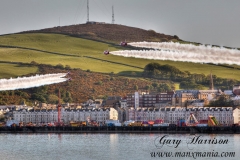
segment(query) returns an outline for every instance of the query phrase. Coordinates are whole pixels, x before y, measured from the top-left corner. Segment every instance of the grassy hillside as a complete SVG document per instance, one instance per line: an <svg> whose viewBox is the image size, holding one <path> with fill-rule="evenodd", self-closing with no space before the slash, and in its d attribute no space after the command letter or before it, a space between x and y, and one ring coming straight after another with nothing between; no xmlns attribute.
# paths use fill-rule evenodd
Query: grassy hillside
<svg viewBox="0 0 240 160"><path fill-rule="evenodd" d="M30 63L32 61L43 64L47 64L56 65L60 63L64 65L69 65L73 68L80 68L84 70L88 69L92 71L99 72L108 73L112 72L120 74L138 74L141 72L145 65L151 62L157 62L161 64L168 64L176 67L183 71L188 71L191 73L196 73L208 75L211 72L219 77L240 80L240 71L236 69L228 68L222 66L218 66L214 65L193 63L184 62L162 61L148 60L144 59L128 58L118 56L110 55L105 55L101 53L107 48L111 51L122 49L127 49L116 45L79 38L74 37L65 35L57 34L35 33L29 33L27 34L17 34L2 36L0 36L0 44L3 46L12 46L11 48L1 47L0 50L1 59L2 61ZM26 68L22 73L18 70L18 74L26 74ZM37 71L29 69L27 73ZM11 64L8 68L13 70Z"/></svg>
<svg viewBox="0 0 240 160"><path fill-rule="evenodd" d="M93 71L109 73L112 72L116 73L120 72L124 70L139 71L141 71L141 69L130 67L123 65L119 65L107 62L104 62L84 57L78 57L64 56L51 54L43 52L35 51L20 49L8 49L4 48L3 50L1 47L0 51L1 59L5 61L18 62L31 63L29 62L34 61L41 64L47 64L56 65L58 64L69 65L73 68L80 68L84 70L89 70Z"/></svg>
<svg viewBox="0 0 240 160"><path fill-rule="evenodd" d="M38 68L36 67L31 66L31 67L29 66L16 64L6 63L0 63L0 78L6 78L15 77L37 72Z"/></svg>
<svg viewBox="0 0 240 160"><path fill-rule="evenodd" d="M117 44L122 40L133 41L182 41L176 36L171 36L158 33L150 30L148 31L136 28L118 25L102 24L100 25L77 25L45 29L38 31L31 31L31 33L25 33L0 36L0 78L8 78L39 73L42 74L47 73L66 72L70 69L61 69L53 67L59 64L68 65L72 68L71 73L72 81L47 86L47 91L46 96L52 94L57 95L56 90L60 88L70 92L74 102L83 102L90 98L101 98L110 95L118 95L125 96L129 93L133 93L136 89L136 85L139 90L145 90L147 86L151 86L154 83L160 84L167 83L176 89L179 89L179 83L174 84L167 80L165 81L140 77L145 66L153 61L163 65L166 64L177 67L180 71L188 71L193 74L194 73L209 75L210 71L218 77L240 80L240 74L239 66L229 67L218 65L203 64L184 62L180 62L140 59L123 57L111 55L104 55L103 51L107 49L111 51L129 49L131 47L122 47ZM33 88L28 90L22 90L26 93L11 92L0 92L0 104L17 104L25 100L29 102L32 94L36 92ZM28 65L33 61L37 62L38 65ZM123 77L125 76L132 76L132 78ZM38 64L50 64L51 66ZM118 76L115 74L122 75L124 76ZM154 88L155 92L158 89Z"/></svg>

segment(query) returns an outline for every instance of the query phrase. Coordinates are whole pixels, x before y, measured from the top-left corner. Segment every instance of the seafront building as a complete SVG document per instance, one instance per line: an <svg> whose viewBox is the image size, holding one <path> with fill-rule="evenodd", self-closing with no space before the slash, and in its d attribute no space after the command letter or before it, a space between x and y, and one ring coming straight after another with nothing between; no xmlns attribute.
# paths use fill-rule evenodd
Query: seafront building
<svg viewBox="0 0 240 160"><path fill-rule="evenodd" d="M104 109L105 108L97 109L68 109L62 108L61 111L61 121L67 124L72 121L88 121L93 120L100 123L104 123L105 121L109 119L118 120L118 113L114 108L110 108ZM58 116L58 114L57 109L33 109L29 110L25 109L21 109L19 110L13 111L13 116L14 120L16 120L20 122L27 123L31 122L35 124L44 123L50 123L57 122Z"/></svg>
<svg viewBox="0 0 240 160"><path fill-rule="evenodd" d="M240 108L236 108L236 110L235 108L233 114L234 120L234 124L239 124L240 126Z"/></svg>
<svg viewBox="0 0 240 160"><path fill-rule="evenodd" d="M192 112L198 120L207 120L209 115L215 116L219 123L225 125L229 125L235 123L240 123L240 117L239 108L234 110L230 107L205 107L211 100L216 100L219 95L229 95L236 105L240 104L240 86L235 87L233 90L227 90L223 92L219 90L179 90L170 92L160 93L134 92L136 93L126 95L128 96L124 100L119 96L112 96L101 102L96 107L95 103L90 102L83 105L85 109L69 109L68 106L62 108L61 115L61 119L64 123L68 123L71 121L82 121L93 120L99 122L104 122L109 119L119 120L120 122L124 122L125 120L146 121L150 120L163 119L167 123L171 123L176 124L179 119L187 119ZM42 123L57 122L57 110L51 109L21 109L13 112L13 119L25 122Z"/></svg>
<svg viewBox="0 0 240 160"><path fill-rule="evenodd" d="M159 108L161 109L155 108L125 108L125 110L118 108L117 110L113 108L102 109L66 109L62 108L61 115L61 121L67 124L72 121L88 121L93 120L99 123L103 123L107 120L111 119L116 120L120 120L120 122L131 120L138 121L145 121L161 119L166 123L177 124L179 119L188 119L189 115L193 113L198 121L203 120L207 120L209 116L214 116L220 124L225 125L231 125L235 123L240 123L240 111L237 107L234 111L231 107L194 107L190 108L174 107ZM56 109L29 109L31 110L23 109L19 110L13 111L13 116L14 120L21 122L27 123L31 122L35 124L57 122L58 113Z"/></svg>
<svg viewBox="0 0 240 160"><path fill-rule="evenodd" d="M194 114L197 120L207 120L209 116L213 116L217 119L220 124L225 125L232 125L234 122L233 111L232 107L203 107L184 108L178 107L168 107L166 108L159 108L161 109L153 108L140 108L136 109L132 108L127 110L126 113L127 120L142 121L155 120L160 119L164 120L164 122L173 124L177 124L179 119L183 119L187 120L190 115L190 114Z"/></svg>

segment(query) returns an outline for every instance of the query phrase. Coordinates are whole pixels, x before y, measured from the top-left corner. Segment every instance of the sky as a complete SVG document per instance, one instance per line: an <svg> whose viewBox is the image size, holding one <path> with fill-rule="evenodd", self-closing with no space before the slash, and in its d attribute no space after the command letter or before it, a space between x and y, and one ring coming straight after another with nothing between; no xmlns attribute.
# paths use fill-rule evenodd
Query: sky
<svg viewBox="0 0 240 160"><path fill-rule="evenodd" d="M89 20L101 22L112 23L112 6L114 6L114 10L115 24L119 24L150 30L169 35L176 35L180 38L187 41L198 42L204 44L208 44L240 48L240 18L239 20L240 12L240 0L174 0L89 0ZM29 30L33 30L46 28L50 28L56 26L62 26L76 24L81 24L87 22L87 0L1 0L0 5L0 35L19 32Z"/></svg>

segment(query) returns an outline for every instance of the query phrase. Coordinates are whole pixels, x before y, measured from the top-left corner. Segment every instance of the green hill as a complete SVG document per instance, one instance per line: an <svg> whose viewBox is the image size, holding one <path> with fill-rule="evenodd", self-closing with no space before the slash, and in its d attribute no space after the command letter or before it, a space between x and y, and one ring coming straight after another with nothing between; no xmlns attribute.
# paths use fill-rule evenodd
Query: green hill
<svg viewBox="0 0 240 160"><path fill-rule="evenodd" d="M176 67L182 71L188 71L191 73L205 74L205 75L209 74L211 69L213 74L217 75L218 77L234 79L240 80L239 70L222 66L184 62L162 61L148 60L144 59L128 58L111 55L104 55L103 52L107 48L111 51L122 49L127 49L129 48L124 48L117 45L80 38L74 37L67 35L44 33L26 33L22 34L16 34L0 36L0 42L1 46L0 49L1 61L10 62L20 62L29 63L32 61L42 64L48 64L55 65L59 64L68 65L72 68L79 68L85 70L89 70L97 72L108 73L114 72L116 74L125 75L134 73L138 75L149 62L157 62L161 64L168 64ZM14 76L14 72L8 75L1 71L1 77L9 77L9 75ZM21 72L20 70L16 70L16 76L19 76ZM37 70L32 68L28 70L30 73ZM24 69L21 75L24 75L28 69Z"/></svg>
<svg viewBox="0 0 240 160"><path fill-rule="evenodd" d="M44 95L45 101L49 98L48 95L56 95L55 91L59 88L64 88L65 92L71 92L73 102L82 102L92 97L105 97L108 95L118 95L125 96L129 93L133 93L136 89L143 90L150 87L153 83L161 84L166 83L174 89L174 84L167 80L159 80L142 77L143 69L147 64L154 62L161 64L161 65L168 64L177 68L181 71L187 71L191 73L209 75L211 70L214 75L227 79L233 79L240 80L240 74L239 66L218 65L168 61L153 60L129 58L111 55L104 55L103 51L107 49L111 51L129 49L133 49L130 47L122 47L118 45L120 41L124 40L131 41L178 41L182 43L189 43L179 39L177 36L171 36L158 33L151 30L147 31L142 29L118 25L105 24L89 25L78 25L50 28L37 31L26 31L28 32L0 36L0 78L7 78L34 74L38 73L43 74L47 73L66 72L71 69L73 81L54 85L50 85ZM33 95L37 91L30 89L26 91L6 92L0 92L0 104L15 104L24 101L36 100ZM63 69L52 67L60 64L69 69ZM177 89L179 88L179 82L177 82ZM46 64L53 66L43 65Z"/></svg>

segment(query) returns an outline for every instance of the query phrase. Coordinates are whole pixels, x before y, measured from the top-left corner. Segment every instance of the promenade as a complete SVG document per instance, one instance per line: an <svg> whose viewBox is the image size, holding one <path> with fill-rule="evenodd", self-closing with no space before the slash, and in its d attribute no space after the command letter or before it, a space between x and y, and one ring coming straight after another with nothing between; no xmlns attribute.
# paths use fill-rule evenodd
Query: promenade
<svg viewBox="0 0 240 160"><path fill-rule="evenodd" d="M181 133L182 134L196 134L200 133L205 134L240 134L240 126L232 126L204 127L197 127L193 126L189 127L179 127L175 126L171 127L146 127L140 126L130 127L126 126L116 127L115 126L111 127L104 126L98 127L83 126L81 127L61 126L57 126L51 127L47 126L35 127L36 126L21 127L15 126L17 127L0 127L0 133L162 133L177 134Z"/></svg>

